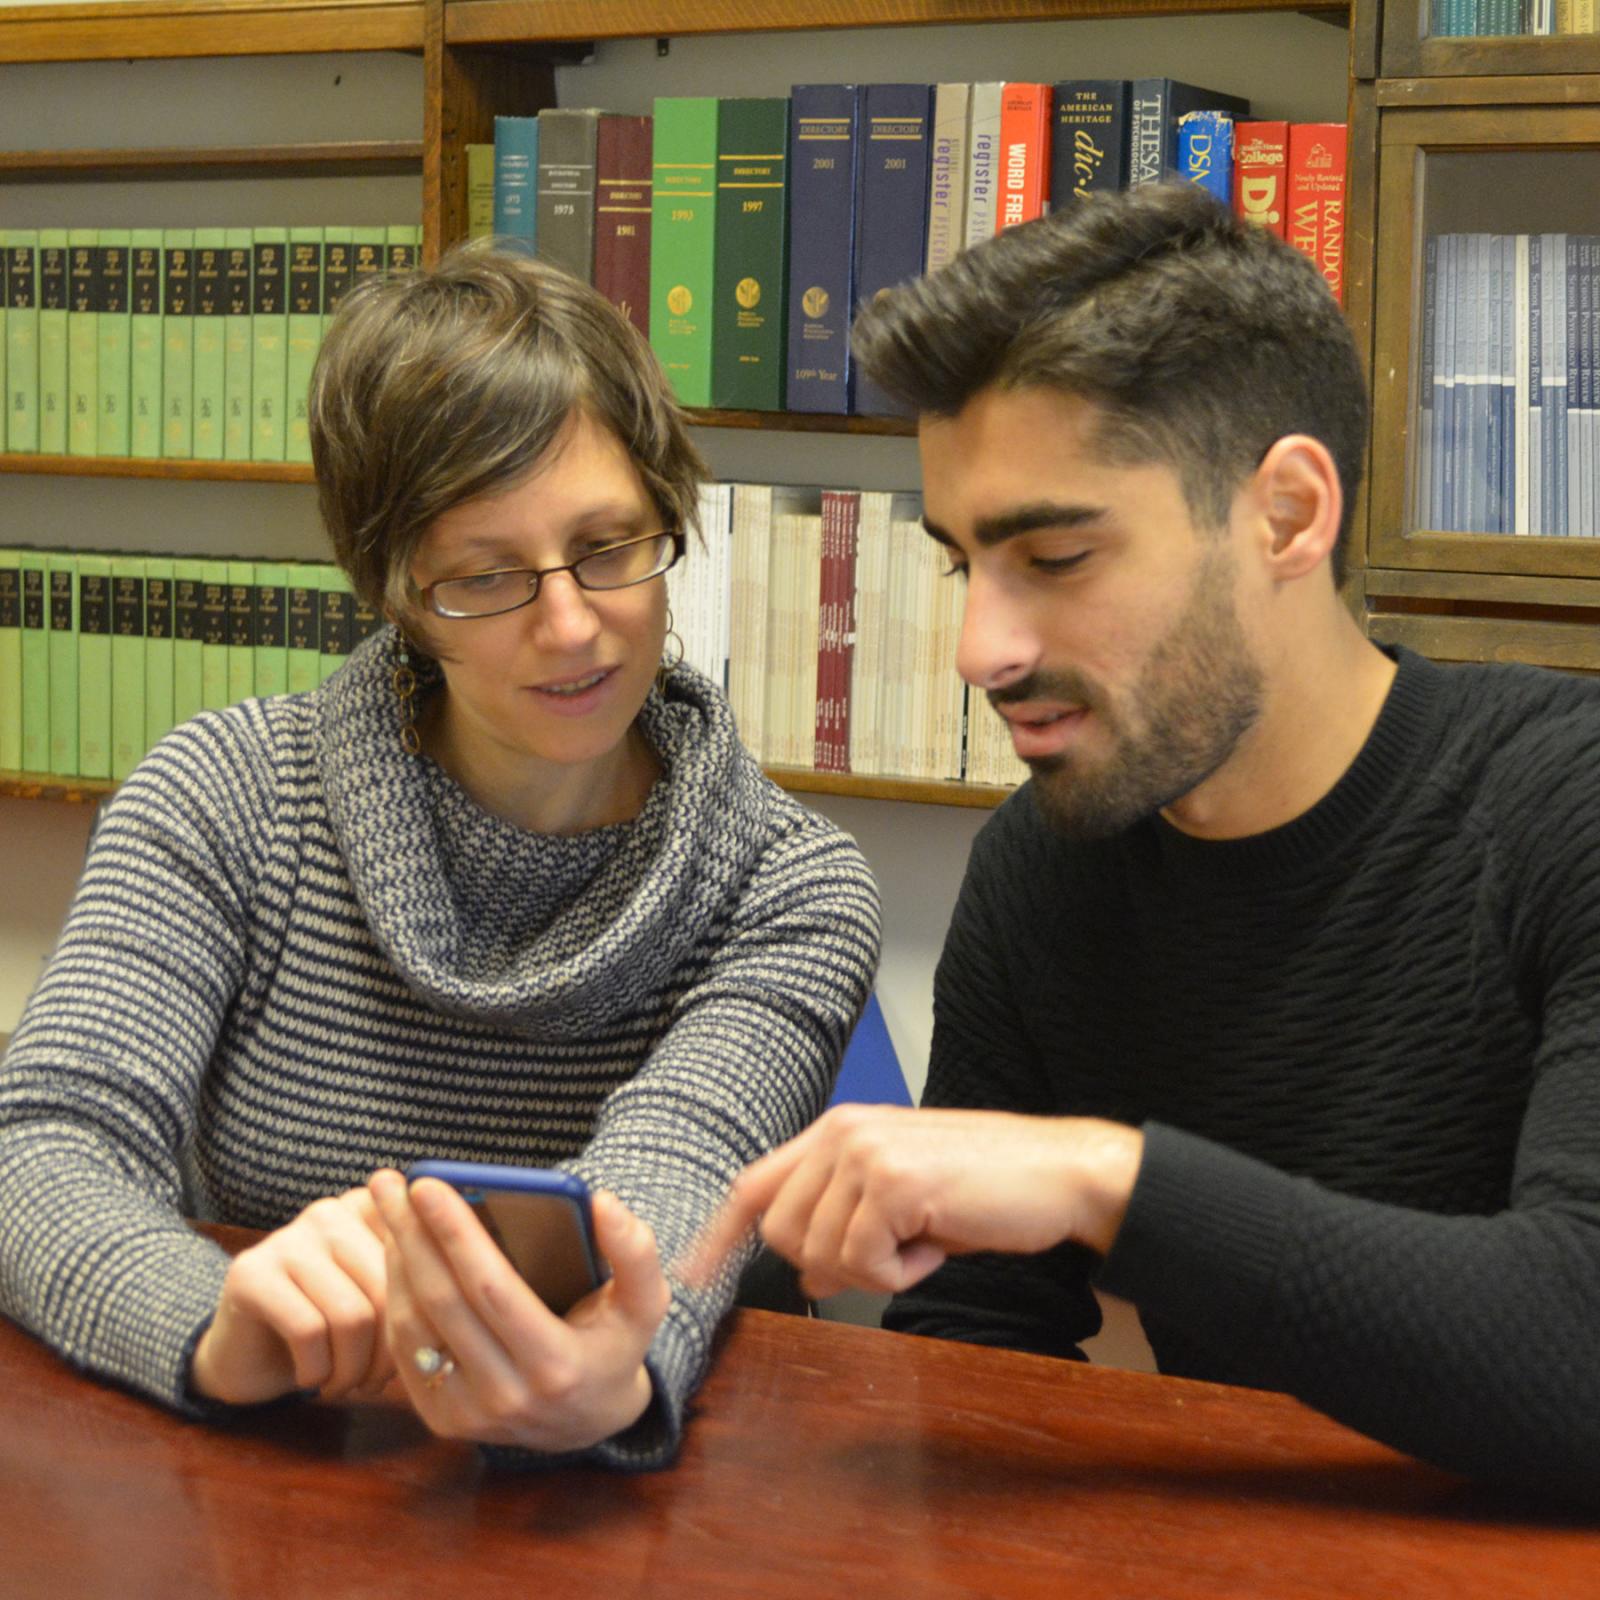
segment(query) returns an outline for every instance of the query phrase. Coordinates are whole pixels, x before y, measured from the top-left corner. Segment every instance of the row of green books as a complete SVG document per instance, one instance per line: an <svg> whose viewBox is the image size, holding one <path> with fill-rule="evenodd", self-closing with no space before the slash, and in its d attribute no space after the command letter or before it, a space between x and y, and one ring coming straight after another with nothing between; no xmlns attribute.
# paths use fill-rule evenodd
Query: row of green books
<svg viewBox="0 0 1600 1600"><path fill-rule="evenodd" d="M415 266L420 250L420 227L406 226L11 230L0 235L0 451L20 454L310 462L307 400L311 373L326 325L343 295L366 276Z"/></svg>
<svg viewBox="0 0 1600 1600"><path fill-rule="evenodd" d="M219 709L251 696L308 691L332 673L381 619L354 600L342 571L330 564L15 548L0 551L0 771L121 780L164 733L204 709Z"/></svg>

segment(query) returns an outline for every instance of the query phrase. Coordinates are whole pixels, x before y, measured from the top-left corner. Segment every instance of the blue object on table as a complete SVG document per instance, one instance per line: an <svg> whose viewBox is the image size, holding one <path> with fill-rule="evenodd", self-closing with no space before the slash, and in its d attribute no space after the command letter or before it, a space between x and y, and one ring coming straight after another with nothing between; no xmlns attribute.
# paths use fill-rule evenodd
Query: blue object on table
<svg viewBox="0 0 1600 1600"><path fill-rule="evenodd" d="M877 995L869 996L866 1009L847 1047L830 1105L852 1102L912 1106L912 1100L881 1010Z"/></svg>

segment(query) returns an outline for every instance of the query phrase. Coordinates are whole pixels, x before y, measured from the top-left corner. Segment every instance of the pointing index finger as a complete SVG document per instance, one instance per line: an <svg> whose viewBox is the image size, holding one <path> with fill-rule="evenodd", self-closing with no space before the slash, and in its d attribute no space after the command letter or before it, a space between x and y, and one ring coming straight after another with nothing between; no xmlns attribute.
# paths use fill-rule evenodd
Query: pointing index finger
<svg viewBox="0 0 1600 1600"><path fill-rule="evenodd" d="M693 1287L705 1288L728 1256L760 1218L805 1155L804 1134L750 1165L736 1178L723 1205L678 1262L682 1278Z"/></svg>

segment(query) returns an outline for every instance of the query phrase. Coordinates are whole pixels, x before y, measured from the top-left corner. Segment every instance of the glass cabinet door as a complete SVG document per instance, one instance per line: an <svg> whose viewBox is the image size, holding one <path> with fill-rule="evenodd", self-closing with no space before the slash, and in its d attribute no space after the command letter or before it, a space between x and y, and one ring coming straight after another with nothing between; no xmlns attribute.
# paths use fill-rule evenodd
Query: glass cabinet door
<svg viewBox="0 0 1600 1600"><path fill-rule="evenodd" d="M1600 0L1385 0L1382 19L1381 70L1384 77L1434 77L1600 72Z"/></svg>

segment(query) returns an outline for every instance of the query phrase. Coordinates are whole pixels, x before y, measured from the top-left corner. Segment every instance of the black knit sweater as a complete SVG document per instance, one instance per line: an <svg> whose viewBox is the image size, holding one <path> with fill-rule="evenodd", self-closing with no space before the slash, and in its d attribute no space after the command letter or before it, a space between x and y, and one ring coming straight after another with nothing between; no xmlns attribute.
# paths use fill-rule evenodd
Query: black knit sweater
<svg viewBox="0 0 1600 1600"><path fill-rule="evenodd" d="M1440 668L1402 651L1395 683L1367 744L1333 791L1294 823L1248 839L1203 843L1153 817L1104 845L1070 845L1051 834L1024 787L979 835L937 976L935 1033L926 1104L1104 1116L1145 1127L1146 1153L1124 1228L1104 1264L1074 1246L1036 1256L957 1259L890 1307L887 1326L1068 1356L1099 1326L1089 1281L1136 1302L1163 1371L1284 1390L1373 1436L1451 1469L1600 1499L1600 685L1526 668Z"/></svg>

